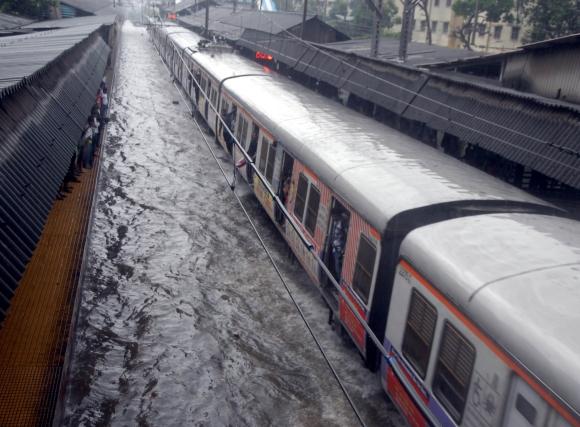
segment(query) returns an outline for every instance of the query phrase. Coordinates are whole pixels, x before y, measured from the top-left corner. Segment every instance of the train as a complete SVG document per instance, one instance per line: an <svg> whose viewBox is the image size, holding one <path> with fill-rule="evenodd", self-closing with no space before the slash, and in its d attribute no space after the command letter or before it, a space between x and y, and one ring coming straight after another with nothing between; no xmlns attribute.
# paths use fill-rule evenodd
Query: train
<svg viewBox="0 0 580 427"><path fill-rule="evenodd" d="M580 224L552 205L304 87L266 66L222 46L211 47L202 37L180 26L155 25L149 29L154 44L186 96L234 163L324 299L332 315L355 344L367 367L380 375L384 390L411 426L511 426L579 427L580 419ZM383 343L378 349L369 331ZM262 178L252 169L254 163Z"/></svg>

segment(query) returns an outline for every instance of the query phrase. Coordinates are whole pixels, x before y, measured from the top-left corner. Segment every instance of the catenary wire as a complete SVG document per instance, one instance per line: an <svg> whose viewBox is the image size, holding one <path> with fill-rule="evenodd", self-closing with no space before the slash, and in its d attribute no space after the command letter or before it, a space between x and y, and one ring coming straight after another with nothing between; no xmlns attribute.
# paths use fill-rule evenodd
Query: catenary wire
<svg viewBox="0 0 580 427"><path fill-rule="evenodd" d="M195 116L195 111L189 107L188 103L181 90L173 80L174 85L192 116L195 124L205 144L209 150L221 173L231 189L234 196L264 251L276 274L283 285L291 301L305 325L315 344L348 402L361 426L366 426L366 425L360 413L329 358L313 330L303 311L293 295L277 264L262 237L255 224L240 198L235 191L236 173L230 182L226 172L220 163L218 158L206 137ZM171 72L168 66L164 64L171 75Z"/></svg>

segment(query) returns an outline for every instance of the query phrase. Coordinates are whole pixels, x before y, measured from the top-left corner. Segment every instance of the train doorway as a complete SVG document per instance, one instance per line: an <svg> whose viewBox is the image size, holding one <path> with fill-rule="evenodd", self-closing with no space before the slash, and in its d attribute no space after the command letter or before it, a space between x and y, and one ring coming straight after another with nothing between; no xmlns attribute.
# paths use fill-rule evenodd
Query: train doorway
<svg viewBox="0 0 580 427"><path fill-rule="evenodd" d="M348 231L350 223L350 212L336 199L332 198L328 229L325 242L324 251L324 257L323 261L339 285L344 261L344 255L347 241ZM333 295L335 300L338 301L338 294L328 277L324 276L321 281L325 289Z"/></svg>
<svg viewBox="0 0 580 427"><path fill-rule="evenodd" d="M278 184L277 195L280 199L285 207L286 207L289 194L290 190L292 174L294 163L294 158L290 154L285 151L283 151L282 165L281 169L279 182ZM280 225L284 224L285 218L278 206L276 204L275 211L275 216L277 221Z"/></svg>

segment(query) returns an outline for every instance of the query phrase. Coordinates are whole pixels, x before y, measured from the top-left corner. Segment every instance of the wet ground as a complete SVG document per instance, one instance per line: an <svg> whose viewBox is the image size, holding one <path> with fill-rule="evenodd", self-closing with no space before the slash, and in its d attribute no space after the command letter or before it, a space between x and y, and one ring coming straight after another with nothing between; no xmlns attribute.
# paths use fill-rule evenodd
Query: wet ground
<svg viewBox="0 0 580 427"><path fill-rule="evenodd" d="M208 425L352 426L358 423L297 313L209 153L145 30L126 23L123 29L116 89L112 100L109 136L104 147L101 176L87 268L82 289L82 300L66 408L66 425ZM355 348L327 325L328 314L319 296L247 189L238 187L237 191L253 217L298 300L369 426L403 425L400 418L382 392L378 377L365 369ZM216 146L224 164L228 161L224 153Z"/></svg>

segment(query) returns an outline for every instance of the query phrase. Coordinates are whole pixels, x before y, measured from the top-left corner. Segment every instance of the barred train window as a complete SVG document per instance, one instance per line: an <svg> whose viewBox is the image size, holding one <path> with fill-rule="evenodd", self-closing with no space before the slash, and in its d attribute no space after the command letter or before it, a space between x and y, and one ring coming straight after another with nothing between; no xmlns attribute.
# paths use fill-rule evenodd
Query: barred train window
<svg viewBox="0 0 580 427"><path fill-rule="evenodd" d="M298 219L302 220L306 203L306 199L308 187L308 182L304 175L300 173L298 184L294 209L294 214Z"/></svg>
<svg viewBox="0 0 580 427"><path fill-rule="evenodd" d="M311 183L308 201L306 215L304 222L305 227L309 231L311 235L314 235L317 221L318 209L319 211L320 194L319 190L313 185Z"/></svg>
<svg viewBox="0 0 580 427"><path fill-rule="evenodd" d="M357 256L353 281L353 289L365 304L368 303L368 299L372 282L376 254L376 250L374 246L367 237L361 234Z"/></svg>
<svg viewBox="0 0 580 427"><path fill-rule="evenodd" d="M444 327L433 383L433 389L434 393L456 422L460 422L465 406L475 359L475 348L456 328L446 321Z"/></svg>
<svg viewBox="0 0 580 427"><path fill-rule="evenodd" d="M247 135L248 123L247 121L241 113L238 113L239 121L238 119L238 124L236 132L236 137L239 142L243 145L245 141Z"/></svg>
<svg viewBox="0 0 580 427"><path fill-rule="evenodd" d="M402 348L403 355L413 366L421 378L425 378L437 319L437 312L434 306L427 301L416 289L413 288L403 341Z"/></svg>
<svg viewBox="0 0 580 427"><path fill-rule="evenodd" d="M265 174L266 161L267 157L268 149L268 145L269 145L266 138L262 136L262 139L260 151L260 157L258 167L259 171L263 174Z"/></svg>
<svg viewBox="0 0 580 427"><path fill-rule="evenodd" d="M272 183L275 162L276 150L275 146L270 144L268 152L268 157L266 165L266 171L265 175L267 180L271 183Z"/></svg>

